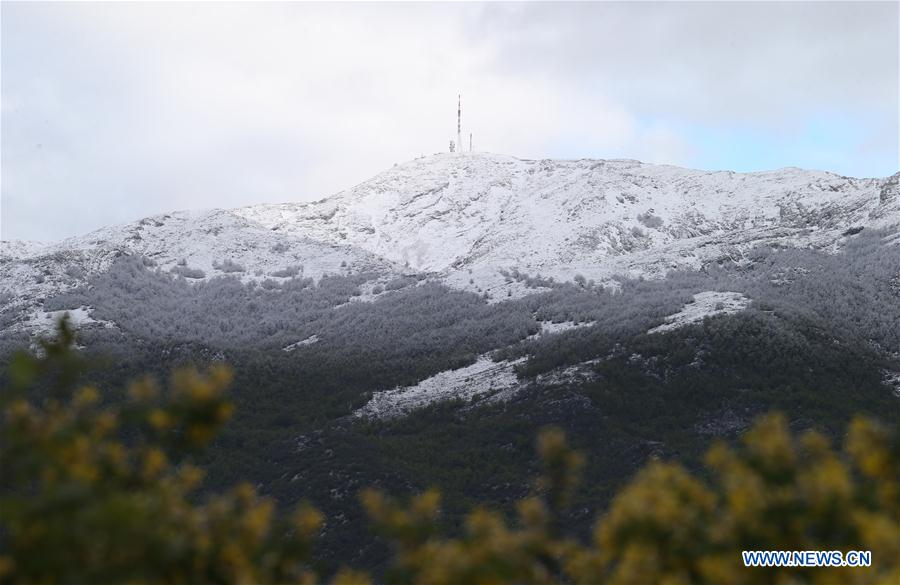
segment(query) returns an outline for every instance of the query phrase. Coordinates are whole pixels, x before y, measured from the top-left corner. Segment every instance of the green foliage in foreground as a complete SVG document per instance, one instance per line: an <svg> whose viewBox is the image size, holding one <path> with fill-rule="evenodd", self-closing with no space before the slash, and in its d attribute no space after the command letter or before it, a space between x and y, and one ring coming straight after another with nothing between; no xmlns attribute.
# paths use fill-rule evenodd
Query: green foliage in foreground
<svg viewBox="0 0 900 585"><path fill-rule="evenodd" d="M22 393L36 376L64 365L67 372L76 368L77 355L69 349L73 336L64 321L58 343L44 344L45 358L38 360L20 354L13 369L15 387L3 390L2 439L0 446L0 476L3 482L0 503L0 577L4 582L45 583L179 582L184 583L221 582L245 583L299 581L312 579L306 564L311 537L318 531L322 517L312 509L300 509L289 521L274 520L274 502L258 497L252 487L244 485L199 504L194 496L204 474L199 468L178 460L208 442L230 416L232 407L223 394L232 376L223 365L203 373L185 369L173 375L169 390L163 393L151 379L132 383L127 401L118 406L101 406L99 391L87 386L71 391L58 385L44 400L28 400Z"/></svg>
<svg viewBox="0 0 900 585"><path fill-rule="evenodd" d="M843 452L834 451L823 436L812 432L794 438L781 415L771 415L758 421L735 448L717 443L707 454L708 475L698 478L677 464L653 462L622 490L598 522L590 543L570 538L558 519L577 487L583 457L569 449L561 431L547 430L537 440L542 470L531 497L519 502L514 520L486 508L471 512L461 533L449 536L440 527L440 495L432 490L401 504L374 490L361 496L375 529L392 544L394 553L385 578L395 583L766 583L779 582L900 583L900 439L897 432L859 418L850 425ZM69 328L63 323L58 342L45 344L41 359L18 356L11 387L3 389L0 449L0 581L12 583L57 582L90 583L269 583L317 581L310 562L312 541L322 526L322 516L307 506L282 519L272 502L245 485L214 497L200 498L197 492L203 472L189 463L190 454L210 440L232 413L224 392L231 375L222 365L202 374L188 369L176 373L165 392L149 379L135 382L121 405L103 405L96 388L71 388L79 367ZM744 550L872 550L872 568L743 568L739 551ZM37 376L50 374L62 381L47 396L26 395ZM333 579L342 583L368 583L368 576L345 569Z"/></svg>

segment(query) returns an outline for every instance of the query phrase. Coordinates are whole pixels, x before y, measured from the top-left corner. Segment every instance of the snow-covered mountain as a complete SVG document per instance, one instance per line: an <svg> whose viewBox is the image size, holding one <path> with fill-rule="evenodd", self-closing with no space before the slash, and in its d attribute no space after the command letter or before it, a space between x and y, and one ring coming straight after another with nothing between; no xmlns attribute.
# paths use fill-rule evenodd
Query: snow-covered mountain
<svg viewBox="0 0 900 585"><path fill-rule="evenodd" d="M896 225L900 220L897 174L888 179L854 179L830 173L792 168L756 173L706 172L628 160L523 160L501 155L462 153L437 155L401 164L351 189L315 203L263 205L234 210L239 215L272 229L338 244L351 244L413 269L445 273L451 281L464 286L470 270L480 281L495 282L498 267L516 267L525 272L571 278L577 273L600 278L619 272L659 274L675 266L692 266L724 254L733 254L760 241L786 240L793 244L825 245L836 241L845 230L856 227Z"/></svg>
<svg viewBox="0 0 900 585"><path fill-rule="evenodd" d="M95 385L112 405L128 378L224 360L235 368L235 419L202 459L213 489L241 478L284 506L314 500L331 519L323 536L333 567L353 558L382 567L358 536L364 531L348 506L362 487L372 485L400 494L438 485L458 503L475 493L480 501L514 502L530 489L510 479L534 469L531 437L550 424L564 429L586 456L585 479L592 488L577 510L607 507L606 494L651 459L678 460L693 466L712 438L734 441L761 412L783 411L793 430L835 430L859 413L896 426L900 383L900 173L885 179L853 179L825 172L788 169L757 173L708 172L622 160L532 161L490 154L455 153L412 160L323 201L163 214L55 243L0 242L0 357L32 344L68 313L87 362L110 365L86 371L84 382Z"/></svg>
<svg viewBox="0 0 900 585"><path fill-rule="evenodd" d="M235 212L273 229L306 235L322 241L349 243L420 270L437 271L488 264L538 268L579 265L594 266L613 258L648 250L660 250L679 241L706 236L732 235L737 231L759 238L766 230L844 230L850 226L899 221L896 176L891 180L853 179L829 173L790 168L760 173L704 172L627 160L523 160L500 155L462 153L437 155L399 165L347 191L315 203L253 206Z"/></svg>
<svg viewBox="0 0 900 585"><path fill-rule="evenodd" d="M658 276L675 267L695 267L722 257L738 258L746 249L763 242L820 247L838 244L847 230L900 226L900 173L885 179L854 179L826 172L790 168L758 173L707 172L626 160L526 160L486 153L455 153L425 157L396 166L351 189L314 203L288 203L201 212L173 212L46 245L27 242L0 243L0 301L6 306L30 307L106 268L121 254L141 254L164 270L197 280L230 273L246 280L286 277L299 273L316 278L324 274L368 271L384 274L425 271L453 286L488 292L498 299L524 291L500 272L515 268L523 273L568 280L579 274L606 283L617 274Z"/></svg>
<svg viewBox="0 0 900 585"><path fill-rule="evenodd" d="M124 225L105 228L51 245L3 241L0 250L0 307L12 305L27 309L34 308L52 295L83 283L89 276L107 270L117 258L125 254L140 254L159 269L197 281L224 275L236 276L244 280L283 279L301 275L317 279L326 274L365 272L389 273L398 270L394 265L362 249L310 239L299 234L281 234L226 209L197 212L176 212L154 216Z"/></svg>

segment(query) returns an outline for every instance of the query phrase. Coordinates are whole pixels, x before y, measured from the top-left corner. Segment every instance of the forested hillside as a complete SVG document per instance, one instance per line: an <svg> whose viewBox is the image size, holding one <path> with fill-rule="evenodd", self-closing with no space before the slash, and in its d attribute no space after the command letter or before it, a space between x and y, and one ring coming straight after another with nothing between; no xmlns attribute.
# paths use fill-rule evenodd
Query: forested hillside
<svg viewBox="0 0 900 585"><path fill-rule="evenodd" d="M166 387L150 376L131 381L126 397L115 401L77 380L85 359L73 350L71 323L63 318L55 341L42 341L40 358L17 352L0 399L0 577L4 583L135 581L208 583L313 583L324 577L334 585L403 584L575 583L583 584L675 581L697 583L849 580L860 583L894 582L898 574L900 512L895 498L899 465L896 429L857 415L848 427L842 450L833 449L827 436L814 431L792 433L784 416L774 413L759 418L734 447L716 441L704 457L705 473L692 473L678 463L651 461L615 495L607 511L597 515L592 537L579 536L566 512L576 503L586 456L570 446L560 428L544 428L536 438L536 477L511 514L480 502L458 527L442 522L445 507L440 491L432 488L402 500L373 487L357 493L378 547L390 546L386 562L378 565L352 551L369 549L370 538L357 536L362 548L341 550L335 566L316 554L317 541L334 521L345 525L345 514L325 515L305 501L288 513L246 481L198 494L206 473L196 464L198 454L235 412L225 393L231 379L230 368L220 363L205 370L178 368ZM747 567L747 555L761 544L785 551L808 551L827 565ZM34 383L39 379L53 389L44 397Z"/></svg>
<svg viewBox="0 0 900 585"><path fill-rule="evenodd" d="M794 430L815 429L836 438L853 415L862 413L896 426L900 343L900 250L885 232L866 230L847 236L837 252L763 246L695 270L676 270L663 279L621 278L615 288L587 281L560 282L512 270L503 277L524 287L529 294L503 299L457 290L424 275L399 277L363 271L314 279L299 274L248 282L229 274L194 284L138 256L123 256L79 286L45 300L46 311L92 309L77 333L81 350L96 366L82 378L103 388L122 388L127 380L143 371L163 375L176 365L229 362L237 373L231 392L237 415L200 461L208 471L208 490L247 480L286 507L308 499L329 517L318 551L324 568L347 563L379 570L389 549L367 538L357 491L372 485L402 496L436 486L443 491L445 519L452 528L475 503L490 503L504 509L528 493L533 461L530 442L540 428L551 424L564 428L574 445L588 455L583 487L564 519L573 532L586 535L595 516L640 466L653 459L676 460L694 469L711 437L737 438L757 416L774 409L783 411ZM362 409L379 391L412 392L427 378L473 364L484 355L519 378L513 387L494 387L490 379L461 380L475 388L462 400L446 395L397 416L361 416ZM674 318L708 292L747 300L729 309L723 302L706 308L707 317L683 321ZM3 337L4 356L30 338L13 332Z"/></svg>

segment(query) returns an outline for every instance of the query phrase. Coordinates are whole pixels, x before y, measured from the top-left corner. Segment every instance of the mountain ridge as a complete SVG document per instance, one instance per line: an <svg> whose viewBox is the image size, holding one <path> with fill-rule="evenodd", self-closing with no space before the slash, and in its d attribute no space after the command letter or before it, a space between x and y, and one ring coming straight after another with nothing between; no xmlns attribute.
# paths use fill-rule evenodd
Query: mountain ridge
<svg viewBox="0 0 900 585"><path fill-rule="evenodd" d="M535 466L530 437L549 424L564 429L588 456L583 472L588 492L565 523L590 534L582 509L604 509L614 488L651 459L676 460L689 467L701 467L700 449L713 437L736 441L757 414L783 410L795 430L822 429L837 442L851 417L862 412L896 425L900 374L900 224L896 179L851 179L830 173L789 169L749 175L695 171L629 161L534 161L467 153L409 161L324 201L162 214L86 234L51 246L0 244L0 356L32 347L68 312L86 362L111 365L90 371L83 382L100 389L120 388L139 375L163 376L175 367L226 362L234 368L235 417L202 461L212 489L247 480L284 507L313 500L332 521L322 536L322 559L379 567L379 551L364 544L362 510L353 504L361 486L375 485L401 495L439 486L447 495L446 515L455 526L475 503L505 504L528 494L529 486L515 480Z"/></svg>
<svg viewBox="0 0 900 585"><path fill-rule="evenodd" d="M34 306L47 297L82 283L87 275L105 271L119 255L139 253L160 269L197 281L229 274L248 281L357 272L394 275L427 273L452 287L487 294L497 300L525 295L525 288L508 277L509 270L567 281L579 276L614 286L618 275L658 277L673 269L694 268L722 259L739 260L748 249L763 244L821 248L838 245L848 233L868 227L900 231L899 177L857 179L826 172L788 168L750 173L693 170L626 159L531 160L486 153L436 154L399 164L351 188L315 202L266 204L238 208L164 213L46 245L12 240L0 243L0 295L5 305Z"/></svg>
<svg viewBox="0 0 900 585"><path fill-rule="evenodd" d="M237 213L274 229L310 234L317 239L352 243L393 261L422 271L451 273L466 268L478 273L485 262L489 271L498 266L515 267L571 278L574 274L561 268L575 264L602 279L610 273L589 269L601 264L616 264L615 270L629 269L628 263L615 262L613 258L676 244L680 240L739 230L817 227L842 232L857 225L881 227L900 221L896 198L881 196L888 179L855 179L827 172L792 169L747 173L697 171L666 165L652 165L630 160L525 160L499 155L462 153L437 155L399 165L331 198L309 203L264 205L236 209ZM672 259L683 257L684 250L677 246ZM725 194L738 201L723 201Z"/></svg>

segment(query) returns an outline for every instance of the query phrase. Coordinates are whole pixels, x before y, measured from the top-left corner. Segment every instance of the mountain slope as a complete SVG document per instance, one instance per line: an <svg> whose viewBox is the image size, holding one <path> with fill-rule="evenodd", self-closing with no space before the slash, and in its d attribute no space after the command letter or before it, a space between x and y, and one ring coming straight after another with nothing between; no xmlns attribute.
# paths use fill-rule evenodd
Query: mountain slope
<svg viewBox="0 0 900 585"><path fill-rule="evenodd" d="M763 173L704 172L623 160L532 161L497 155L464 153L436 155L399 165L347 191L315 203L253 206L234 212L279 232L301 233L322 241L349 243L414 269L449 274L470 269L482 278L502 267L571 278L577 272L602 278L618 271L654 272L675 266L693 265L750 244L774 239L821 246L833 242L848 228L900 223L900 204L896 195L896 176L889 179L853 179L825 172L784 169Z"/></svg>
<svg viewBox="0 0 900 585"><path fill-rule="evenodd" d="M301 276L317 279L323 275L356 272L388 273L395 270L391 263L352 246L312 240L301 235L276 232L224 209L198 212L176 212L149 217L133 223L105 228L51 245L28 245L17 242L6 243L0 251L0 297L4 308L32 308L50 296L85 283L90 277L107 271L116 259L124 255L142 255L149 265L196 282L224 275L235 276L244 281L280 280Z"/></svg>
<svg viewBox="0 0 900 585"><path fill-rule="evenodd" d="M760 173L706 172L625 160L526 160L484 153L437 154L398 165L353 188L317 202L262 205L231 210L168 213L105 229L50 245L5 241L0 248L0 301L5 312L37 308L44 298L84 283L87 276L103 272L122 254L139 254L164 271L199 281L222 275L239 276L244 282L301 275L317 279L325 274L426 272L454 287L484 292L498 300L528 294L527 286L505 271L516 268L521 274L569 280L578 275L613 285L618 274L658 277L675 268L694 268L726 258L739 262L746 250L763 243L822 248L838 243L846 230L900 226L899 174L886 179L855 179L824 172L790 168Z"/></svg>
<svg viewBox="0 0 900 585"><path fill-rule="evenodd" d="M603 510L615 488L650 458L674 459L693 467L712 436L734 439L756 415L774 409L786 412L794 429L822 429L837 441L849 418L860 412L897 425L897 381L900 377L900 174L886 179L854 179L795 169L748 174L702 172L628 161L526 161L494 155L466 153L413 160L324 201L161 215L47 246L15 243L0 244L0 357L26 344L63 312L71 313L85 358L111 366L92 371L84 381L102 389L121 388L138 374L165 375L176 366L224 360L234 367L235 418L201 463L214 489L247 480L288 508L302 499L314 502L330 519L320 550L325 560L371 568L380 562L379 550L363 548L364 523L356 494L372 484L402 495L438 485L446 495L444 510L454 527L473 503L508 504L530 489L520 481L533 469L531 438L545 425L561 426L587 455L586 493L572 510ZM566 523L588 532L587 514ZM0 358L0 380L10 373Z"/></svg>

